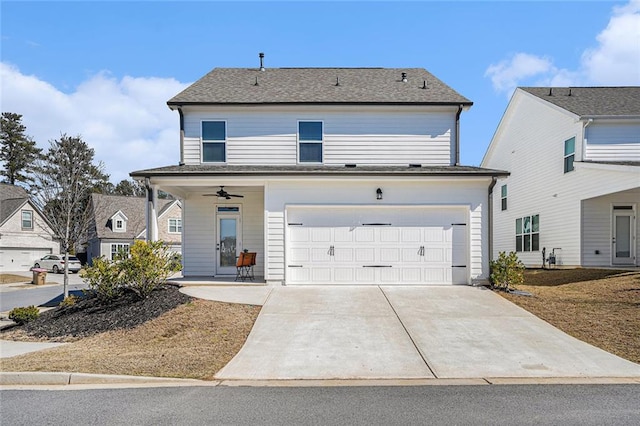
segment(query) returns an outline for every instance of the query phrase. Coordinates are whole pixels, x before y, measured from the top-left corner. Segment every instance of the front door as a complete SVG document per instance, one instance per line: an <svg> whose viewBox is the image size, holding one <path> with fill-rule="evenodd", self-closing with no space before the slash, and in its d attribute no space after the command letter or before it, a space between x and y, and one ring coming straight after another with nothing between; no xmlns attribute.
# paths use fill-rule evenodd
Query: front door
<svg viewBox="0 0 640 426"><path fill-rule="evenodd" d="M635 233L634 226L634 211L632 206L615 206L613 210L613 219L612 252L613 256L612 261L613 264L634 264L635 260L635 244L634 237Z"/></svg>
<svg viewBox="0 0 640 426"><path fill-rule="evenodd" d="M216 244L217 262L216 275L236 275L236 260L242 248L240 207L236 206L217 206L217 240Z"/></svg>

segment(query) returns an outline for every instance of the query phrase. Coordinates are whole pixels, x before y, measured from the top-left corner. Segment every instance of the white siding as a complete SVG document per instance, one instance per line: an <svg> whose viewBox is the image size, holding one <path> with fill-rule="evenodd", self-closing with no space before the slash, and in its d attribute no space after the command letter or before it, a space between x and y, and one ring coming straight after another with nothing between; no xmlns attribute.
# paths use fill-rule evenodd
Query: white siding
<svg viewBox="0 0 640 426"><path fill-rule="evenodd" d="M574 171L565 174L563 167L564 141L576 136L576 160L582 158L581 145L583 126L572 114L563 112L532 96L518 90L512 100L481 166L510 171L512 176L498 180L493 192L493 259L502 251L515 251L515 218L538 214L540 218L540 251L518 253L519 258L528 266L540 266L542 262L541 249L546 246L547 254L554 248L561 248L561 262L568 267L581 265L581 217L580 212L581 200L640 186L640 179L634 171L597 170L577 163ZM508 209L501 212L501 196L500 189L505 183L508 189Z"/></svg>
<svg viewBox="0 0 640 426"><path fill-rule="evenodd" d="M604 123L594 122L587 127L585 136L586 148L585 160L600 161L640 161L640 122L607 122Z"/></svg>
<svg viewBox="0 0 640 426"><path fill-rule="evenodd" d="M242 217L242 245L239 249L245 249L257 253L256 265L254 269L255 275L262 276L264 272L264 248L263 237L264 233L263 214L264 210L263 193L262 188L243 188L241 192L245 197L241 199L220 200L216 197L205 197L199 194L193 194L183 200L183 240L182 247L185 276L214 276L216 272L216 218L215 214L217 205L240 205ZM234 192L234 187L227 187L228 192Z"/></svg>
<svg viewBox="0 0 640 426"><path fill-rule="evenodd" d="M10 268L11 264L15 264L14 254L23 258L29 257L20 255L19 250L16 252L12 249L28 249L36 252L36 258L39 253L60 253L60 247L59 242L53 240L52 236L53 232L44 220L39 214L30 204L26 204L23 208L19 210L0 227L0 249L4 254L0 267L5 268ZM22 229L22 210L29 210L33 212L33 229ZM20 263L24 266L24 261Z"/></svg>
<svg viewBox="0 0 640 426"><path fill-rule="evenodd" d="M452 144L455 128L455 111L439 109L406 111L401 109L393 110L367 110L363 107L360 111L323 109L313 110L266 110L258 111L254 108L220 112L196 110L185 112L185 132L184 159L186 164L200 164L200 142L201 120L224 120L227 124L227 163L246 165L297 165L297 124L299 120L318 120L324 122L324 141L323 145L324 165L342 165L346 163L354 163L364 165L385 165L417 163L432 165L451 165L453 155Z"/></svg>

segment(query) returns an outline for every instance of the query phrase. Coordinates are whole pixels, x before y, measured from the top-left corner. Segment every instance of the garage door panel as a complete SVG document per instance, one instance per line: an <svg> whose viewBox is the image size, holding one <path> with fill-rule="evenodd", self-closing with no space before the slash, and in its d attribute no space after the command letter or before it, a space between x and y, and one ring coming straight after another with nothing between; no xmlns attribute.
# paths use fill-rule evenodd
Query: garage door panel
<svg viewBox="0 0 640 426"><path fill-rule="evenodd" d="M331 283L331 275L332 267L312 267L311 270L311 280L315 283L320 283L318 284L327 283Z"/></svg>
<svg viewBox="0 0 640 426"><path fill-rule="evenodd" d="M355 253L355 261L358 263L371 263L375 262L375 251L377 251L373 248L358 248Z"/></svg>
<svg viewBox="0 0 640 426"><path fill-rule="evenodd" d="M330 253L328 247L317 247L311 249L311 261L315 263L321 262L325 263L330 261L331 259Z"/></svg>
<svg viewBox="0 0 640 426"><path fill-rule="evenodd" d="M341 227L339 228L334 228L334 242L339 243L346 243L354 241L354 228Z"/></svg>
<svg viewBox="0 0 640 426"><path fill-rule="evenodd" d="M422 257L420 254L421 251L419 247L412 247L408 248L403 248L401 252L401 261L405 263L409 263L420 262L422 261Z"/></svg>
<svg viewBox="0 0 640 426"><path fill-rule="evenodd" d="M336 247L334 250L334 261L342 263L346 262L353 263L355 256L353 248L340 248Z"/></svg>
<svg viewBox="0 0 640 426"><path fill-rule="evenodd" d="M379 236L379 241L385 243L400 243L401 231L399 228L383 228L378 230L380 235Z"/></svg>
<svg viewBox="0 0 640 426"><path fill-rule="evenodd" d="M401 228L401 237L403 242L408 243L420 243L422 240L422 228Z"/></svg>
<svg viewBox="0 0 640 426"><path fill-rule="evenodd" d="M334 281L338 283L353 283L355 276L353 267L335 267L334 270Z"/></svg>
<svg viewBox="0 0 640 426"><path fill-rule="evenodd" d="M316 243L320 242L324 242L328 243L332 241L332 228L310 228L311 235L310 241Z"/></svg>
<svg viewBox="0 0 640 426"><path fill-rule="evenodd" d="M422 268L418 267L403 267L401 270L401 279L403 283L418 283L422 282Z"/></svg>
<svg viewBox="0 0 640 426"><path fill-rule="evenodd" d="M446 249L442 247L434 248L430 247L426 247L424 251L424 255L425 261L430 262L446 262Z"/></svg>
<svg viewBox="0 0 640 426"><path fill-rule="evenodd" d="M309 234L311 229L305 228L295 226L297 227L289 227L289 240L292 242L309 242L310 240Z"/></svg>
<svg viewBox="0 0 640 426"><path fill-rule="evenodd" d="M287 271L288 273L288 277L291 282L299 283L303 283L310 282L311 278L310 269L307 268L289 267Z"/></svg>
<svg viewBox="0 0 640 426"><path fill-rule="evenodd" d="M307 248L292 248L290 251L291 262L296 263L304 263L309 262L311 258L310 254L310 250Z"/></svg>
<svg viewBox="0 0 640 426"><path fill-rule="evenodd" d="M401 269L397 268L380 268L379 270L380 278L380 282L386 284L397 283L401 282Z"/></svg>
<svg viewBox="0 0 640 426"><path fill-rule="evenodd" d="M374 229L367 227L359 227L354 230L354 237L355 242L361 243L370 242L374 242L375 237L374 236Z"/></svg>
<svg viewBox="0 0 640 426"><path fill-rule="evenodd" d="M355 278L356 283L361 284L375 284L375 272L374 268L366 268L362 267L358 268L354 268L355 272Z"/></svg>
<svg viewBox="0 0 640 426"><path fill-rule="evenodd" d="M380 257L380 263L399 262L401 259L401 248L397 247L383 247L379 249Z"/></svg>

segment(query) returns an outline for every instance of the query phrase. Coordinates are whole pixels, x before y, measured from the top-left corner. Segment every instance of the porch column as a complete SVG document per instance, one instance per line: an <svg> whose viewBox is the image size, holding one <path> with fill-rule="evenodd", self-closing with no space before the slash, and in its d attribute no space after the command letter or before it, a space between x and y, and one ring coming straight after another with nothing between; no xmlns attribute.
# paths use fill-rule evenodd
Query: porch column
<svg viewBox="0 0 640 426"><path fill-rule="evenodd" d="M146 185L147 193L146 223L146 237L147 241L158 241L158 234L157 211L156 207L157 195L157 189L155 185L151 185L147 179Z"/></svg>

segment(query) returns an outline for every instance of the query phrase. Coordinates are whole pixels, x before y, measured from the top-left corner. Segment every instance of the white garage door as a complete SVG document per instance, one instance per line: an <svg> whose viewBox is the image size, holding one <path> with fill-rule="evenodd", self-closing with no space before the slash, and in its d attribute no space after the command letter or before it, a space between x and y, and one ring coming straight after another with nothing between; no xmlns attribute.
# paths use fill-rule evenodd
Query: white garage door
<svg viewBox="0 0 640 426"><path fill-rule="evenodd" d="M46 255L51 253L51 249L25 248L0 248L0 269L4 271L19 271L31 268L36 260Z"/></svg>
<svg viewBox="0 0 640 426"><path fill-rule="evenodd" d="M367 208L307 207L294 207L287 209L287 272L286 283L291 284L379 284L385 285L464 284L468 282L467 263L467 241L466 210L462 208L371 207Z"/></svg>

